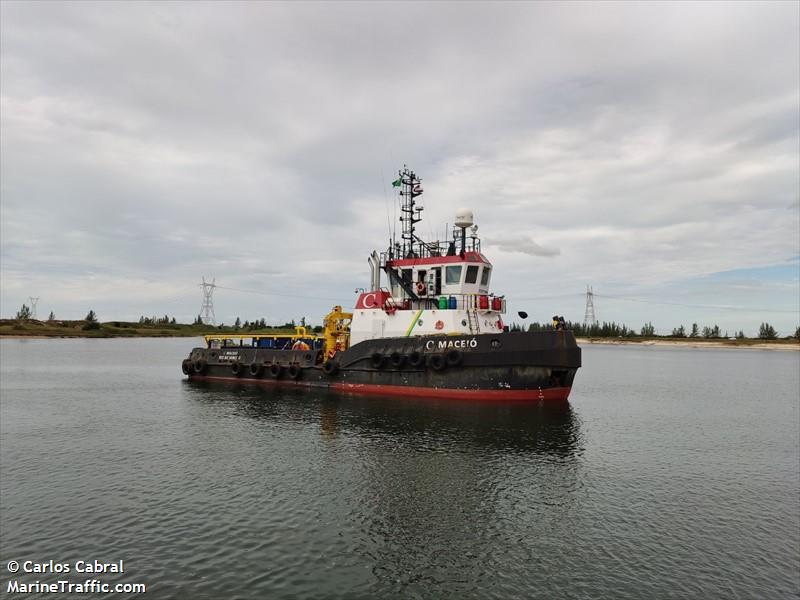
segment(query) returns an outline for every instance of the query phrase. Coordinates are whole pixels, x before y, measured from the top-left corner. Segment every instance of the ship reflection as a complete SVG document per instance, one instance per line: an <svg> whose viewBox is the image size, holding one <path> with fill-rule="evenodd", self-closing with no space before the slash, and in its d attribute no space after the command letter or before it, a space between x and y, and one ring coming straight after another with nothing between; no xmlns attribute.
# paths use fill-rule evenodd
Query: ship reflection
<svg viewBox="0 0 800 600"><path fill-rule="evenodd" d="M192 382L187 388L193 401L213 404L213 409L275 425L284 424L298 435L319 434L320 444L311 443L310 453L319 453L314 463L322 466L319 493L328 493L327 517L348 535L349 552L370 563L376 597L428 597L433 582L448 587L450 573L458 572L463 590L508 585L501 575L509 565L542 565L552 558L546 544L553 543L552 534L575 520L582 497L583 447L580 420L568 405L558 407L485 404L334 395L300 390L264 390L242 385L236 386ZM544 540L541 550L535 541Z"/></svg>
<svg viewBox="0 0 800 600"><path fill-rule="evenodd" d="M186 381L187 386L196 400L234 402L238 412L254 419L303 421L310 424L317 421L322 438L332 440L340 436L359 438L367 442L383 442L413 446L418 449L442 452L486 448L496 451L552 455L565 458L580 455L584 448L579 419L568 404L552 406L416 399L350 396L315 390L277 390L222 383Z"/></svg>

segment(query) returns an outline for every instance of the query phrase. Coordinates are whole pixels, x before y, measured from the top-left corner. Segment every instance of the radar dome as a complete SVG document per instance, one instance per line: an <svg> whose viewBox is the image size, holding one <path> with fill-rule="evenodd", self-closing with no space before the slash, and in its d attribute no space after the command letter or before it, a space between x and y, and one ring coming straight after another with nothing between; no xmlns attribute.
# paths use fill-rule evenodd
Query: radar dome
<svg viewBox="0 0 800 600"><path fill-rule="evenodd" d="M473 216L472 210L466 208L462 208L457 210L455 218L455 226L462 228L466 228L472 226L474 221Z"/></svg>

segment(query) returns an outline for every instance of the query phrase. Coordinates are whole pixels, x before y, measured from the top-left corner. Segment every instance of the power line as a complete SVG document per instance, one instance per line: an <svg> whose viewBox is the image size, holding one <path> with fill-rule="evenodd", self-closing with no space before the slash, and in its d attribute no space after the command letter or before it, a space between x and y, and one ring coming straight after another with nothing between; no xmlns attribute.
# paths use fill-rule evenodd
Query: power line
<svg viewBox="0 0 800 600"><path fill-rule="evenodd" d="M274 292L268 292L257 290L252 290L216 285L215 288L245 293L248 293L266 296L274 296L301 299L337 302L340 304L344 304L347 302L342 302L341 298L336 299L327 297L318 297L290 294L285 294Z"/></svg>
<svg viewBox="0 0 800 600"><path fill-rule="evenodd" d="M769 313L796 314L800 311L789 309L774 309L758 307L752 307L729 305L721 305L699 304L664 301L649 300L638 298L615 295L604 294L592 292L593 297L605 298L607 299L648 304L675 306L714 310L724 310L744 312L767 312ZM523 301L548 300L566 298L586 297L586 292L570 293L542 296L512 297L513 301Z"/></svg>
<svg viewBox="0 0 800 600"><path fill-rule="evenodd" d="M755 307L751 307L724 305L713 305L695 304L674 302L647 300L636 298L618 296L602 294L593 294L599 297L617 300L650 304L677 306L692 308L708 309L715 310L727 310L745 312L751 311L756 312L789 313L797 314L798 310L772 309Z"/></svg>
<svg viewBox="0 0 800 600"><path fill-rule="evenodd" d="M514 296L512 299L516 301L548 300L553 299L569 298L573 297L584 296L584 293L565 293L567 294L562 294L542 296L534 296L520 297Z"/></svg>

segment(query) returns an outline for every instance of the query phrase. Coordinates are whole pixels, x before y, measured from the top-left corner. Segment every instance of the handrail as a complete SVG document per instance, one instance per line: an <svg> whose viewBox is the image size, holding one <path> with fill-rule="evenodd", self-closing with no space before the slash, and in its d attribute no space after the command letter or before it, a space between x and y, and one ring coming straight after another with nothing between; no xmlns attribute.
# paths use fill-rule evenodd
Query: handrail
<svg viewBox="0 0 800 600"><path fill-rule="evenodd" d="M451 297L456 297L456 310L471 310L493 312L504 314L506 313L506 297L492 294L439 294L435 295L422 297L418 300L413 300L408 299L402 302L394 300L399 310L415 310L423 306L427 309L436 310L451 310L449 306L449 301ZM448 300L447 308L438 308L439 299L443 297ZM485 296L488 300L488 306L485 308L480 308L480 298ZM492 308L493 300L498 299L502 302L499 310Z"/></svg>

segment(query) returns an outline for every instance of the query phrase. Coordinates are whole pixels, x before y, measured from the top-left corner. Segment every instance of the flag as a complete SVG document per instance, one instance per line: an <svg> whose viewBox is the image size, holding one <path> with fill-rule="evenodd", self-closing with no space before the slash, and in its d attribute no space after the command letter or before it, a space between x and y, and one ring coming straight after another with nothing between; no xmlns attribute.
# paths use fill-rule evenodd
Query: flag
<svg viewBox="0 0 800 600"><path fill-rule="evenodd" d="M403 179L399 178L398 179L392 182L392 186L395 187L400 187L402 180Z"/></svg>

